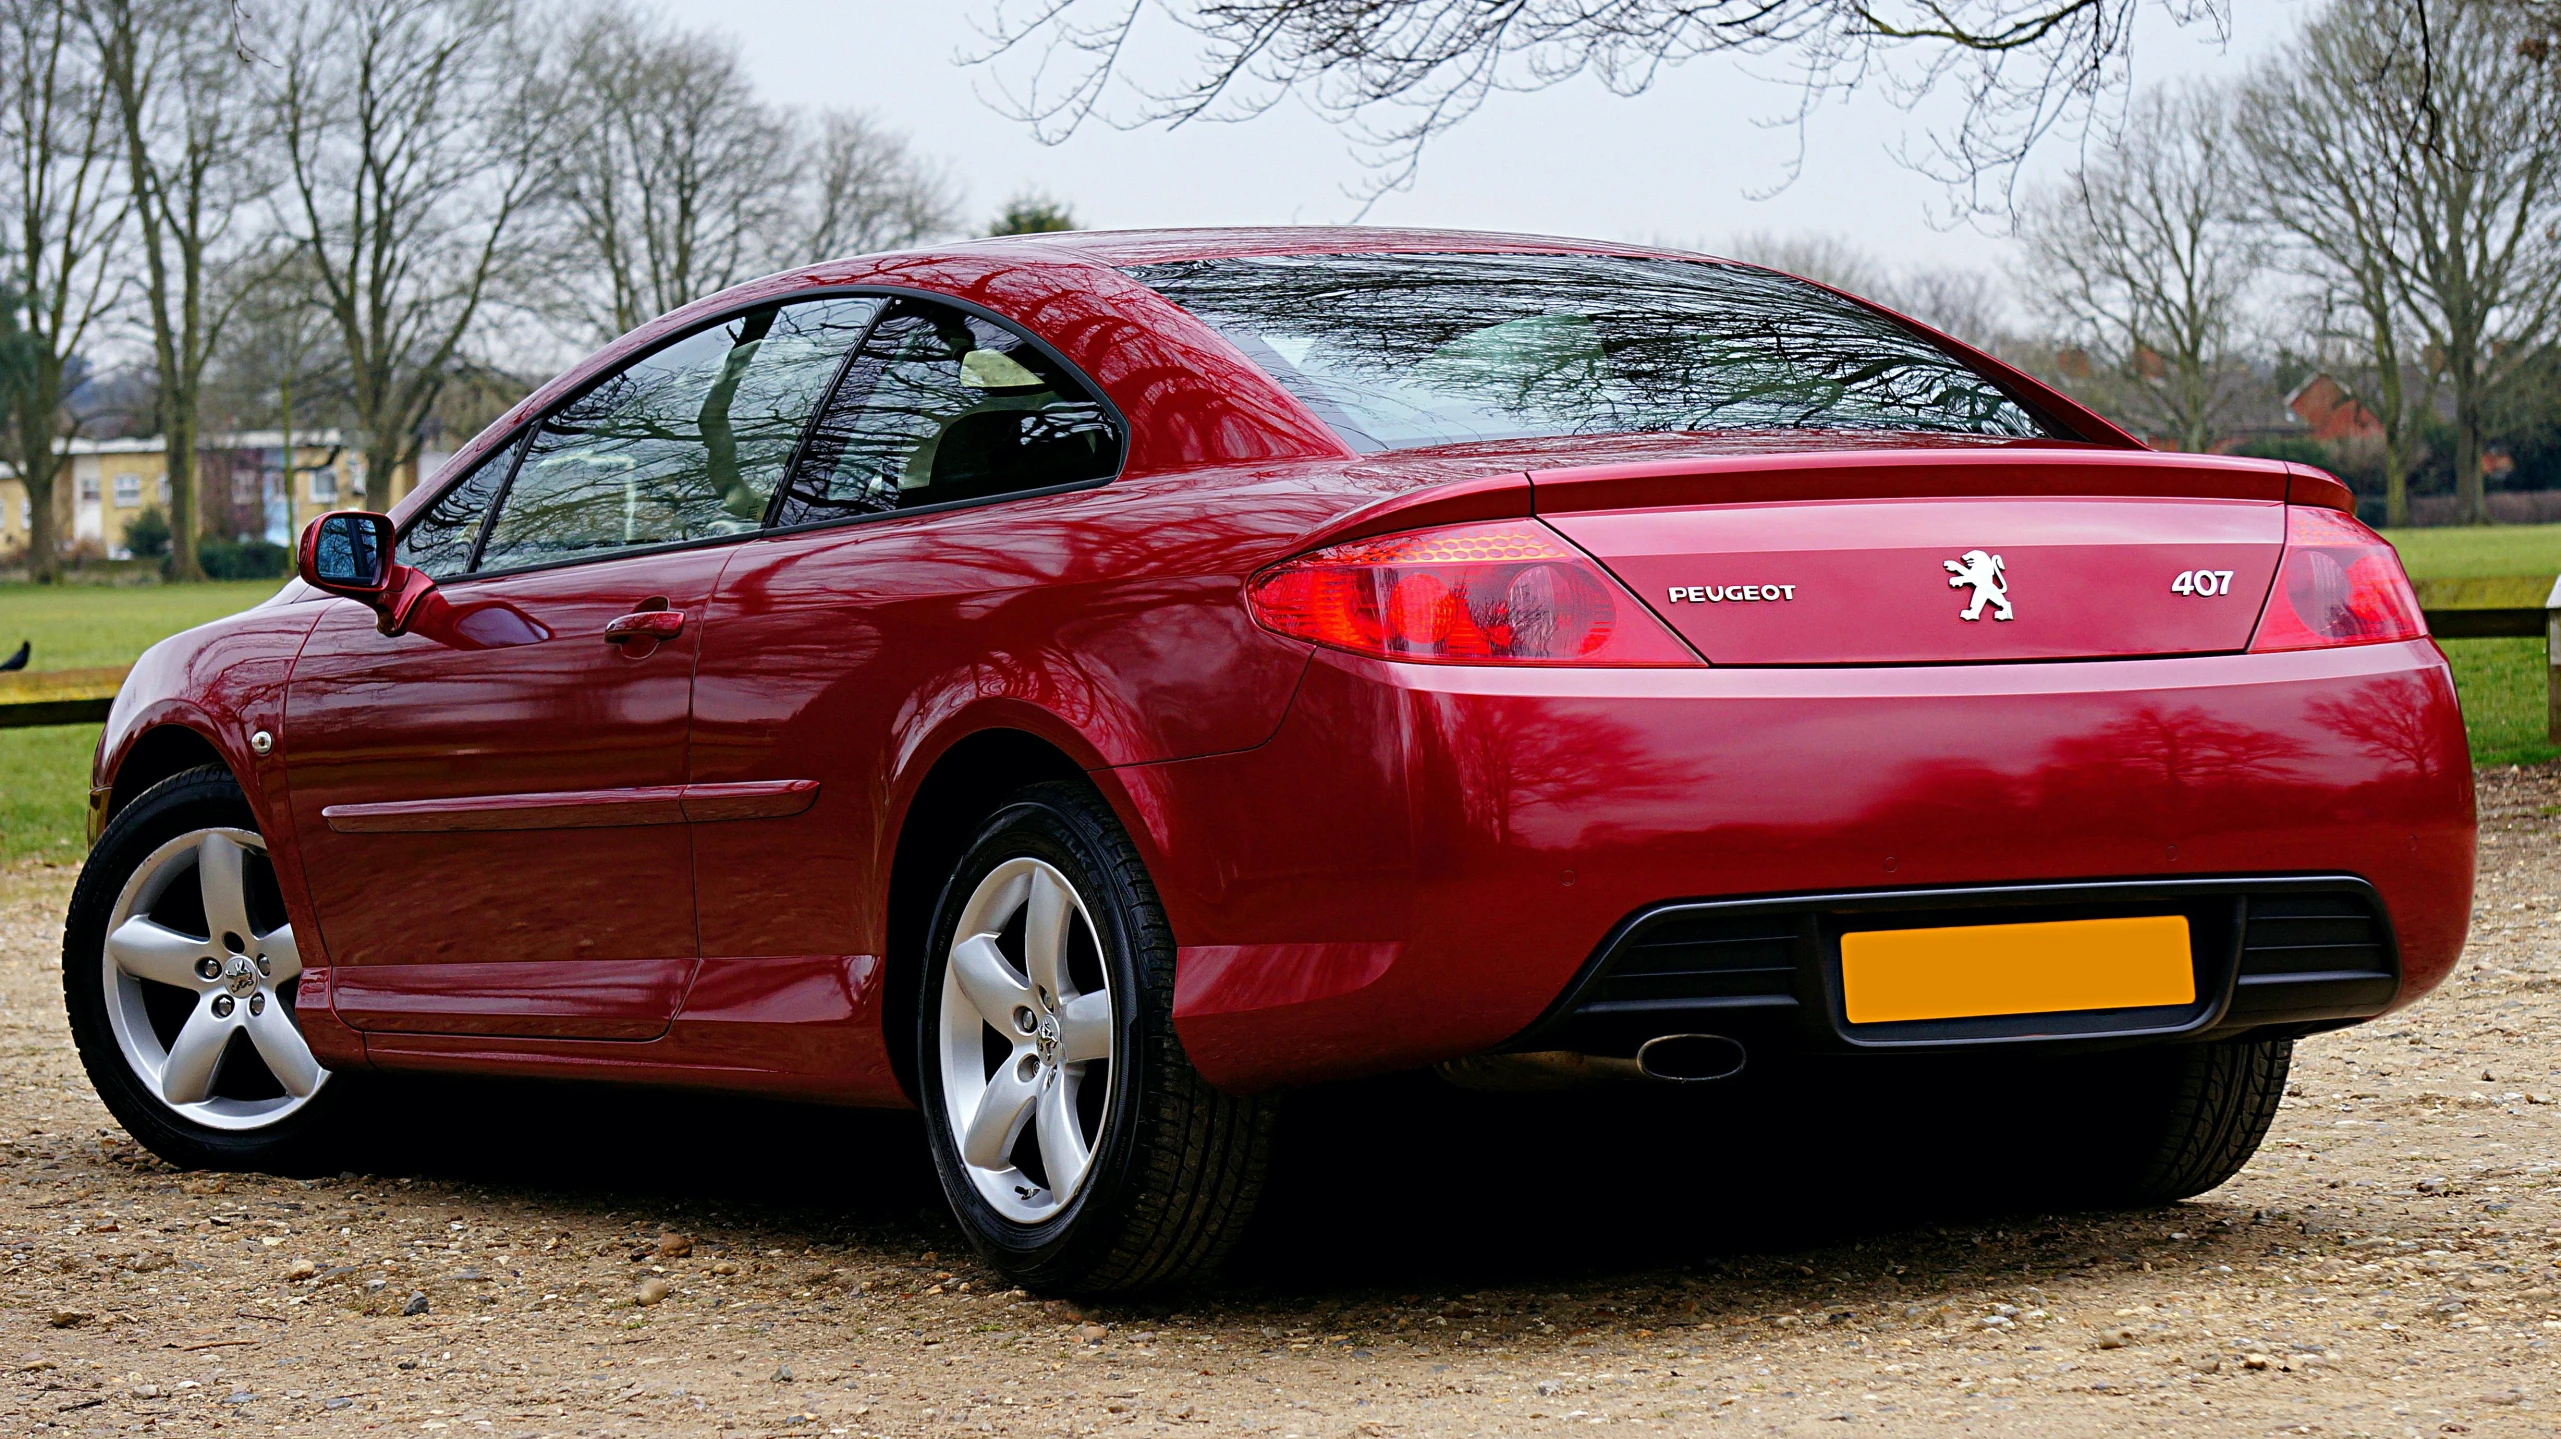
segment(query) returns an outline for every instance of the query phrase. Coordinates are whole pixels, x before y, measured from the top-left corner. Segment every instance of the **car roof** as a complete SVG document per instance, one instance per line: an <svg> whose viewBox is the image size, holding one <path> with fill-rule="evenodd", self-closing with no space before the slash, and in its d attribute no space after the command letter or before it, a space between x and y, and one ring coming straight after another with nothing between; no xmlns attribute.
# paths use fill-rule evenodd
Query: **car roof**
<svg viewBox="0 0 2561 1439"><path fill-rule="evenodd" d="M1662 248L1532 234L1373 226L1276 226L1175 228L1055 232L960 242L946 248L966 251L1000 247L1027 261L1043 254L1120 267L1193 260L1248 256L1373 253L1522 253L1581 254L1707 261L1716 257Z"/></svg>
<svg viewBox="0 0 2561 1439"><path fill-rule="evenodd" d="M1349 454L1335 436L1206 326L1123 271L1143 265L1225 257L1340 254L1576 254L1762 266L1663 248L1549 236L1445 229L1359 226L1266 226L1074 231L983 238L832 259L754 279L664 314L603 347L537 389L458 451L436 478L461 473L503 435L601 371L688 328L745 304L784 299L805 290L844 286L903 287L993 306L1029 323L1048 301L1088 288L1144 298L1157 309L1153 321L1190 330L1183 343L1204 348L1232 369L1230 388L1268 389L1271 404L1247 406L1242 421L1295 420L1252 454ZM2142 449L2141 443L2084 406L2001 360L1942 335L1941 341L2031 396L2085 437L2103 444ZM419 484L393 511L401 521L441 483ZM1084 338L1108 349L1113 337L1097 332Z"/></svg>

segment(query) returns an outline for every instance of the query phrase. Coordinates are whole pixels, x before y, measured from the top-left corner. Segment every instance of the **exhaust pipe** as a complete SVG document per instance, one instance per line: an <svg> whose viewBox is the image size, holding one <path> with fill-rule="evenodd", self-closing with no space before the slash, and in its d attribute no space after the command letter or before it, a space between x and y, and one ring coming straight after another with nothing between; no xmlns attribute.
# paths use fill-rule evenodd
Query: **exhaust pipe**
<svg viewBox="0 0 2561 1439"><path fill-rule="evenodd" d="M1741 1072L1747 1059L1743 1044L1723 1036L1698 1034L1664 1035L1648 1041L1637 1051L1636 1066L1647 1078L1674 1083L1700 1083L1729 1078Z"/></svg>
<svg viewBox="0 0 2561 1439"><path fill-rule="evenodd" d="M1434 1070L1443 1081L1463 1090L1501 1094L1558 1093L1620 1083L1639 1083L1644 1078L1633 1060L1567 1051L1543 1051L1478 1055L1439 1063Z"/></svg>

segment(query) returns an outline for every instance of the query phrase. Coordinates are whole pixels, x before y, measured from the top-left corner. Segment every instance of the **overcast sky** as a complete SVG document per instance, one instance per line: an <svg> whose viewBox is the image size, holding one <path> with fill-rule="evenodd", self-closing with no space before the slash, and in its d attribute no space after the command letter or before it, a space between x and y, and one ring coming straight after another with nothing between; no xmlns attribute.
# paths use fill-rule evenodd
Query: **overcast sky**
<svg viewBox="0 0 2561 1439"><path fill-rule="evenodd" d="M1752 198L1782 182L1796 135L1760 124L1790 108L1793 91L1730 62L1685 65L1639 99L1618 98L1586 80L1535 94L1503 95L1428 152L1417 184L1374 205L1370 222L1498 229L1709 247L1743 231L1818 231L1851 237L1885 262L2004 266L2006 247L1976 228L1933 225L1949 211L1944 189L1897 163L1894 147L1923 141L1923 122L1877 97L1827 108L1811 127L1803 176L1774 197ZM866 108L948 163L980 221L1025 187L1048 190L1091 227L1348 221L1367 173L1342 135L1294 103L1247 122L1119 131L1097 125L1052 148L987 102L993 76L957 60L975 47L991 0L658 0L676 22L735 35L751 70L777 102ZM2181 29L2147 13L2135 50L2141 78L2233 72L2295 28L2308 0L2254 0L2241 6L2228 45L2203 26ZM1178 74L1180 52L1159 44L1138 59L1161 78ZM2068 137L2040 153L2039 169L2057 169L2073 159Z"/></svg>

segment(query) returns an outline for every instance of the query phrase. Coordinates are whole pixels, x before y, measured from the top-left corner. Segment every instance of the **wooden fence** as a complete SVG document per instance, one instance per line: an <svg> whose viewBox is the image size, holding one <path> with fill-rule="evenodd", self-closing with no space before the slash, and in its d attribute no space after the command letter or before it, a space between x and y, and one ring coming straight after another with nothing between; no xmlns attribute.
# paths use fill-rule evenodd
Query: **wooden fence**
<svg viewBox="0 0 2561 1439"><path fill-rule="evenodd" d="M2548 673L2548 730L2554 741L2561 744L2561 581L2506 578L2418 582L2417 589L2429 630L2436 638L2545 637ZM0 674L0 728L103 722L128 671L127 666Z"/></svg>
<svg viewBox="0 0 2561 1439"><path fill-rule="evenodd" d="M0 673L0 728L9 728L103 722L130 668L112 667Z"/></svg>

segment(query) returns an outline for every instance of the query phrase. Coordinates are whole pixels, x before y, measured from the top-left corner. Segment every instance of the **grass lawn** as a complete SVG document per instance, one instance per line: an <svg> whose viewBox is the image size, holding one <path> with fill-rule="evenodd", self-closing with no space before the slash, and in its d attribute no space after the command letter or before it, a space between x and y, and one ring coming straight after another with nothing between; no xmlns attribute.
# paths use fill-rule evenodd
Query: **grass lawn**
<svg viewBox="0 0 2561 1439"><path fill-rule="evenodd" d="M2452 666L2476 765L2542 763L2561 756L2547 733L2547 673L2544 640L2532 638L2484 638L2440 640Z"/></svg>
<svg viewBox="0 0 2561 1439"><path fill-rule="evenodd" d="M29 669L40 670L128 664L160 638L256 604L280 589L280 580L211 582L192 586L0 585L0 656L14 651L21 640L33 642ZM0 864L30 857L56 861L76 860L82 851L88 769L98 732L92 724L0 730Z"/></svg>
<svg viewBox="0 0 2561 1439"><path fill-rule="evenodd" d="M2548 580L2561 574L2561 524L2526 526L2411 528L2382 531L2400 553L2408 572L2416 579L2461 579L2530 576Z"/></svg>
<svg viewBox="0 0 2561 1439"><path fill-rule="evenodd" d="M2548 737L2544 642L2535 638L2453 639L2441 642L2453 666L2476 764L2540 763L2561 756ZM2531 577L2545 590L2554 576L2561 575L2561 525L2397 529L2385 531L2413 578L2424 581ZM2539 592L2523 602L2541 603Z"/></svg>
<svg viewBox="0 0 2561 1439"><path fill-rule="evenodd" d="M0 584L0 656L12 652L22 640L32 641L31 671L129 664L153 643L172 634L249 607L279 591L282 580L207 582L194 585L60 585Z"/></svg>

